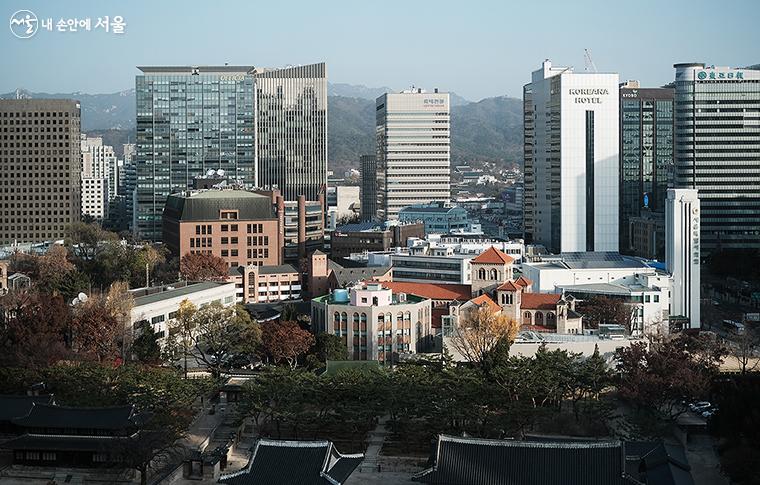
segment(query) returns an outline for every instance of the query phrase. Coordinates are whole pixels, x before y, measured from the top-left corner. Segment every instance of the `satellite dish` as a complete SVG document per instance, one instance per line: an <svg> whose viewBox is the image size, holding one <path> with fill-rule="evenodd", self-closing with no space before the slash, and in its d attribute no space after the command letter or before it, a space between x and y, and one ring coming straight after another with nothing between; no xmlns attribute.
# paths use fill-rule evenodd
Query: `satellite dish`
<svg viewBox="0 0 760 485"><path fill-rule="evenodd" d="M81 302L85 302L88 300L88 296L83 292L80 292L77 297L77 299Z"/></svg>
<svg viewBox="0 0 760 485"><path fill-rule="evenodd" d="M225 175L225 171L223 169L219 169L218 171L217 169L217 174L221 177L223 177Z"/></svg>
<svg viewBox="0 0 760 485"><path fill-rule="evenodd" d="M209 176L209 177L214 175L215 171L213 169L209 169L208 171L207 169L206 175Z"/></svg>
<svg viewBox="0 0 760 485"><path fill-rule="evenodd" d="M71 303L71 306L76 306L78 302L79 304L79 300L78 298L74 298Z"/></svg>

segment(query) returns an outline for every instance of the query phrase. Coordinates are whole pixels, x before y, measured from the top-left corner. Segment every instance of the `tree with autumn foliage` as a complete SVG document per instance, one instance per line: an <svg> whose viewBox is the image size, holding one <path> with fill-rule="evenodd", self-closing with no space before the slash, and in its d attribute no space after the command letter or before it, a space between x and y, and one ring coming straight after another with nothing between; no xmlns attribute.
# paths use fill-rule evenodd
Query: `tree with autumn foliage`
<svg viewBox="0 0 760 485"><path fill-rule="evenodd" d="M263 329L262 341L264 353L276 363L286 362L292 370L297 367L299 357L309 351L315 341L314 336L309 332L301 328L296 322L290 321L285 321L278 323L273 323L265 325Z"/></svg>
<svg viewBox="0 0 760 485"><path fill-rule="evenodd" d="M0 364L9 367L14 366L33 369L45 367L70 356L70 351L67 345L70 333L71 319L69 308L63 298L42 293L37 288L29 288L12 292L0 298Z"/></svg>
<svg viewBox="0 0 760 485"><path fill-rule="evenodd" d="M168 336L166 344L163 351L163 358L168 361L172 362L181 360L185 379L188 375L188 358L193 345L192 338L195 326L194 316L197 310L196 306L186 298L179 305L176 317L168 322Z"/></svg>
<svg viewBox="0 0 760 485"><path fill-rule="evenodd" d="M481 364L498 345L509 346L514 342L519 330L519 324L499 311L497 312L486 305L484 305L468 312L462 312L450 340L450 345L467 360L474 363Z"/></svg>
<svg viewBox="0 0 760 485"><path fill-rule="evenodd" d="M649 344L642 342L636 342L615 352L616 368L618 372L618 390L621 397L633 403L641 410L653 410L666 419L673 419L686 411L680 402L702 399L707 396L713 379L725 354L725 350L716 342L704 336L692 336L682 333L671 337L655 339Z"/></svg>
<svg viewBox="0 0 760 485"><path fill-rule="evenodd" d="M116 359L120 353L119 345L122 341L123 335L123 328L109 309L106 298L100 296L90 298L86 301L77 305L74 310L74 316L72 324L72 348L80 357L101 362Z"/></svg>
<svg viewBox="0 0 760 485"><path fill-rule="evenodd" d="M228 273L228 266L225 260L210 253L187 253L180 259L180 272L183 278L190 281L217 281L225 279Z"/></svg>
<svg viewBox="0 0 760 485"><path fill-rule="evenodd" d="M68 301L80 292L89 290L89 277L77 270L76 266L70 261L70 255L67 249L63 246L57 244L50 247L46 253L41 255L28 254L17 252L11 258L10 271L26 274L32 280L33 284L43 292L61 296Z"/></svg>

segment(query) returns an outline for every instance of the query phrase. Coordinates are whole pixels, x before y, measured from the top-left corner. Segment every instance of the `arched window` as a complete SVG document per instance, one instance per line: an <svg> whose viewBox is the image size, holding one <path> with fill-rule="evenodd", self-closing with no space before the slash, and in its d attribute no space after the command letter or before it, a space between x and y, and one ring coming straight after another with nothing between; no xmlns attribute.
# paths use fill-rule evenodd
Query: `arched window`
<svg viewBox="0 0 760 485"><path fill-rule="evenodd" d="M379 302L378 297L373 297L373 305L376 306L380 303Z"/></svg>
<svg viewBox="0 0 760 485"><path fill-rule="evenodd" d="M485 280L486 276L486 271L484 268L480 268L478 272L478 278L481 280Z"/></svg>
<svg viewBox="0 0 760 485"><path fill-rule="evenodd" d="M556 315L552 312L551 312L547 314L546 319L546 325L549 327L556 328L557 323L556 320Z"/></svg>
<svg viewBox="0 0 760 485"><path fill-rule="evenodd" d="M535 324L538 325L543 326L544 324L544 318L543 313L539 312L537 312L535 316Z"/></svg>
<svg viewBox="0 0 760 485"><path fill-rule="evenodd" d="M334 314L333 323L333 327L336 331L340 329L340 316L339 312L335 312Z"/></svg>
<svg viewBox="0 0 760 485"><path fill-rule="evenodd" d="M354 331L360 330L359 329L359 314L356 312L353 313L353 318L352 327Z"/></svg>
<svg viewBox="0 0 760 485"><path fill-rule="evenodd" d="M523 324L526 325L532 325L532 316L530 312L524 312L523 317Z"/></svg>
<svg viewBox="0 0 760 485"><path fill-rule="evenodd" d="M348 329L348 316L346 312L342 312L341 315L341 328L345 331L349 330Z"/></svg>
<svg viewBox="0 0 760 485"><path fill-rule="evenodd" d="M490 280L497 280L498 278L498 272L496 269L492 269L490 272Z"/></svg>

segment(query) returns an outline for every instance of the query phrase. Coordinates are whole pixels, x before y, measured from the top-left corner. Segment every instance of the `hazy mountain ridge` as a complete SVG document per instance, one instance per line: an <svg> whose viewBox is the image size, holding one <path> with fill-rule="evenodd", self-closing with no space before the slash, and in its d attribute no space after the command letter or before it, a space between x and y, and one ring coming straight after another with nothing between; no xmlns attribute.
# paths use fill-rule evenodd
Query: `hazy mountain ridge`
<svg viewBox="0 0 760 485"><path fill-rule="evenodd" d="M452 110L452 161L458 163L482 160L509 162L522 160L522 103L519 99L504 97L487 98L477 102L470 102L451 92ZM377 88L341 83L328 83L328 157L331 169L339 173L348 168L358 168L360 155L375 153L375 100L378 95L395 90L385 87ZM57 98L76 99L82 103L82 131L103 136L105 143L113 144L118 156L122 150L121 144L135 139L135 90L131 89L109 94L65 93L36 93L23 89L18 89L12 92L0 95L1 99Z"/></svg>
<svg viewBox="0 0 760 485"><path fill-rule="evenodd" d="M72 93L33 93L24 89L18 89L13 92L0 95L0 99L22 99L37 98L48 99L52 98L75 99L81 102L82 116L82 131L113 129L134 130L136 105L135 98L135 90L131 89L109 94L90 94L78 92Z"/></svg>
<svg viewBox="0 0 760 485"><path fill-rule="evenodd" d="M400 92L402 90L386 87L372 88L362 85L358 85L343 83L328 83L328 96L335 96L350 97L370 100L374 102L376 98L386 93ZM452 107L464 105L471 103L471 101L464 98L453 92L449 92L450 96L450 103ZM432 93L432 90L427 91Z"/></svg>

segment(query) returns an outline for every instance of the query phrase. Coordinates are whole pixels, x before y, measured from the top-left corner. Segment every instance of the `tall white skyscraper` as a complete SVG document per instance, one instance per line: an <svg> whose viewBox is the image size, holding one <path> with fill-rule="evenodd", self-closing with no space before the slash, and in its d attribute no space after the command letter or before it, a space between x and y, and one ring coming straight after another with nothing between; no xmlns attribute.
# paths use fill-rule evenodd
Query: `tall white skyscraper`
<svg viewBox="0 0 760 485"><path fill-rule="evenodd" d="M700 203L697 189L668 189L666 203L666 265L673 278L673 286L671 294L671 316L682 316L688 318L690 328L700 328Z"/></svg>
<svg viewBox="0 0 760 485"><path fill-rule="evenodd" d="M524 131L526 150L531 149L530 178L526 169L525 188L525 220L529 221L532 232L532 242L546 246L552 252L601 251L618 251L619 177L619 128L618 73L573 72L572 68L554 67L547 59L540 69L532 73L532 82L525 86L524 111L533 118L533 123L526 123Z"/></svg>
<svg viewBox="0 0 760 485"><path fill-rule="evenodd" d="M450 201L450 102L448 93L429 93L420 88L396 93L388 93L376 98L377 177L377 215L380 220L397 220L399 210L408 206L436 201Z"/></svg>

